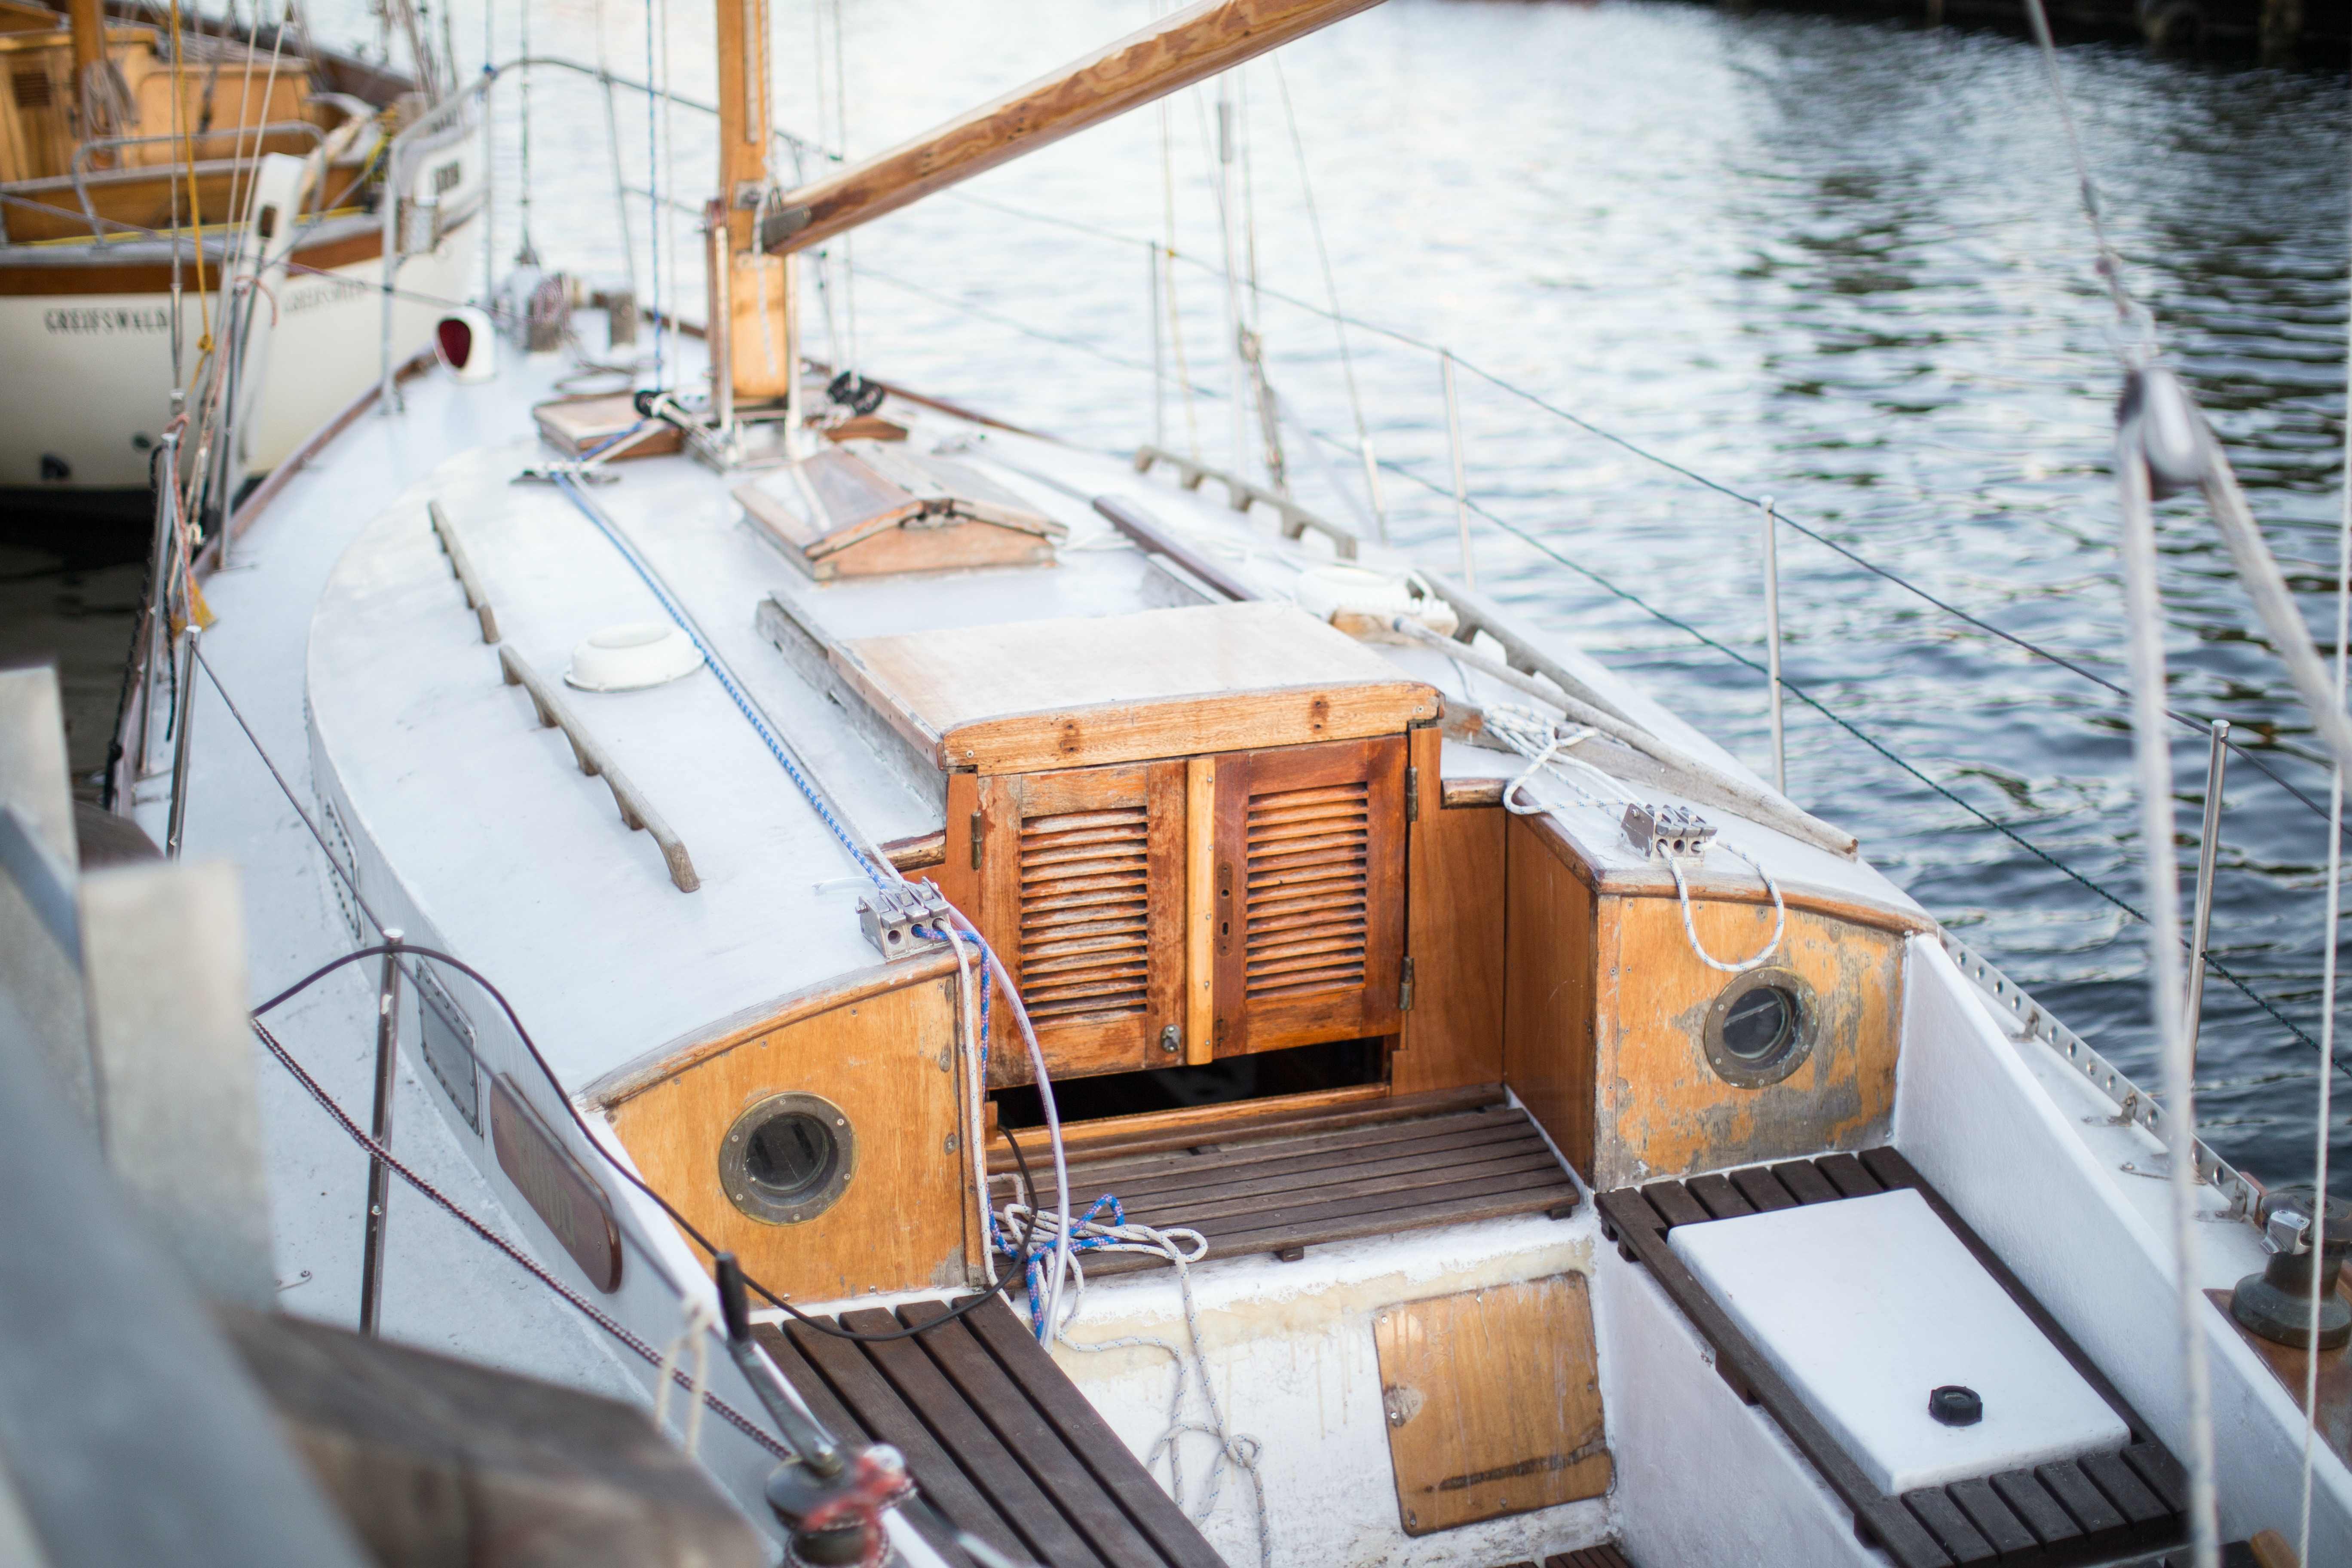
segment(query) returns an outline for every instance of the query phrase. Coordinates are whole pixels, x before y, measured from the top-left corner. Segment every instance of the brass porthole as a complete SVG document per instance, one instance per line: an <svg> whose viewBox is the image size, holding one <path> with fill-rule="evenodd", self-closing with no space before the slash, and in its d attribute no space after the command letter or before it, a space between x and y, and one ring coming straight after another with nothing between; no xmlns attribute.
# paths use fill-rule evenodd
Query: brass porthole
<svg viewBox="0 0 2352 1568"><path fill-rule="evenodd" d="M1787 1079L1810 1058L1819 1028L1819 1006L1813 988L1801 976L1789 969L1767 966L1736 975L1717 995L1709 1008L1704 1029L1705 1048L1711 1067L1720 1078L1739 1088L1760 1088Z"/></svg>
<svg viewBox="0 0 2352 1568"><path fill-rule="evenodd" d="M745 1216L767 1225L793 1225L817 1217L840 1199L855 1174L856 1161L856 1131L845 1113L831 1101L813 1093L792 1091L767 1096L742 1112L729 1130L719 1151L719 1181L730 1203Z"/></svg>

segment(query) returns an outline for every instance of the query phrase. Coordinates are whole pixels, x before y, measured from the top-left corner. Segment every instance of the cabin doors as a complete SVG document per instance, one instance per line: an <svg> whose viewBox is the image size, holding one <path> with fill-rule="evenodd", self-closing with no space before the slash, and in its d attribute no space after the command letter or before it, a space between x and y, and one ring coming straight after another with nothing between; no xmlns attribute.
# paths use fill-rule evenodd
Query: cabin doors
<svg viewBox="0 0 2352 1568"><path fill-rule="evenodd" d="M1089 1075L1207 1062L1215 1057L1393 1033L1399 1026L1404 921L1406 740L1399 736L1038 773L954 777L941 888L974 921L1016 979L1053 1073ZM1030 1081L1026 1055L995 1030L989 1078L992 1086Z"/></svg>

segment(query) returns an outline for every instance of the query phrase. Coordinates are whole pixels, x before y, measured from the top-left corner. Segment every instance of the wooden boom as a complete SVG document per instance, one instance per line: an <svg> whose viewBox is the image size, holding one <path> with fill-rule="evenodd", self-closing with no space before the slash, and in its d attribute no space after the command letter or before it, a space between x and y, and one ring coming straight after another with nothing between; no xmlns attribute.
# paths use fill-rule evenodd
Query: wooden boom
<svg viewBox="0 0 2352 1568"><path fill-rule="evenodd" d="M1379 0L1202 0L1066 67L887 152L803 186L784 198L788 221L799 226L770 244L772 252L803 249L968 178L1209 77L1376 4Z"/></svg>

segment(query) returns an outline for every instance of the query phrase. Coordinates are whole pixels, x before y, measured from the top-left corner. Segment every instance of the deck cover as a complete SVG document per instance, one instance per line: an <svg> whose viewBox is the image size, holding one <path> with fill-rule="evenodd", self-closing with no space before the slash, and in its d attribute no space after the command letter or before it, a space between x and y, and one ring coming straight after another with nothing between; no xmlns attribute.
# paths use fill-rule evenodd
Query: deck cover
<svg viewBox="0 0 2352 1568"><path fill-rule="evenodd" d="M1438 714L1437 693L1328 625L1286 604L1246 603L1146 610L1119 615L1020 622L854 639L841 647L886 714L938 748L942 766L1016 772L1396 733Z"/></svg>

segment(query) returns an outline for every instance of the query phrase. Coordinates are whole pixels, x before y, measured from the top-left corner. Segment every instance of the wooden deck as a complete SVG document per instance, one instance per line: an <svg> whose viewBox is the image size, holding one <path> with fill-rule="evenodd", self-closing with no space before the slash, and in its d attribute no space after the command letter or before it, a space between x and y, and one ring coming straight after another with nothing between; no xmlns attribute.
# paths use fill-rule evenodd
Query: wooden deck
<svg viewBox="0 0 2352 1568"><path fill-rule="evenodd" d="M1579 1190L1524 1110L1497 1101L1479 1108L1364 1121L1362 1108L1337 1108L1332 1120L1355 1124L1312 1131L1313 1122L1292 1122L1280 1131L1146 1152L1108 1150L1069 1159L1072 1205L1081 1212L1103 1194L1116 1194L1131 1223L1194 1229L1208 1239L1210 1258L1266 1252L1295 1260L1307 1247L1402 1231L1532 1213L1565 1218L1579 1204ZM1090 1278L1167 1266L1150 1256L1121 1253L1089 1257L1085 1263ZM1022 1195L1021 1177L1015 1173L991 1177L992 1196L999 1205ZM1034 1180L1050 1180L1045 1165L1032 1164Z"/></svg>
<svg viewBox="0 0 2352 1568"><path fill-rule="evenodd" d="M782 1329L760 1324L754 1335L820 1420L837 1435L892 1444L903 1453L919 1492L945 1521L1007 1555L1056 1568L1225 1568L1222 1560L1001 1299L926 1332L886 1342L855 1342L788 1320ZM868 1334L935 1321L950 1310L943 1301L845 1313L822 1321ZM971 1561L948 1542L936 1541L959 1565Z"/></svg>
<svg viewBox="0 0 2352 1568"><path fill-rule="evenodd" d="M1885 1551L1900 1568L1935 1568L1990 1563L2041 1567L2109 1562L2136 1549L2165 1551L2183 1539L2185 1479L2180 1467L2105 1377L2009 1269L1897 1151L1882 1148L1612 1190L1595 1197L1604 1229L1624 1258L1644 1266L1716 1351L1717 1373L1748 1403L1761 1405L1854 1513L1857 1531ZM1924 1489L1894 1499L1883 1494L1666 1244L1674 1226L1862 1196L1899 1188L1914 1188L2128 1428L2133 1442L2119 1454L2098 1455Z"/></svg>

